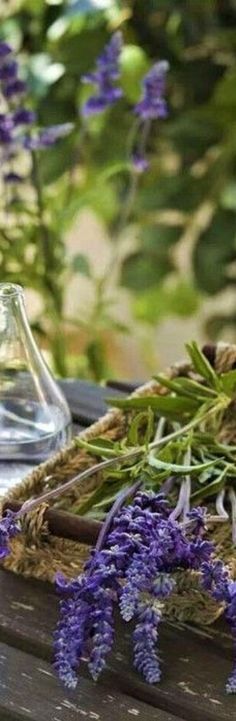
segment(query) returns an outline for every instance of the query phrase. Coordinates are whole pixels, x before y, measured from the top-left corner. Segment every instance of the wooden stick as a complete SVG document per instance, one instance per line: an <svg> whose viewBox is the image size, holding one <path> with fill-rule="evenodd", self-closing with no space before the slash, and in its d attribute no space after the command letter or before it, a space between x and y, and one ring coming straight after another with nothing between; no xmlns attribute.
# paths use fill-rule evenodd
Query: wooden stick
<svg viewBox="0 0 236 721"><path fill-rule="evenodd" d="M49 531L52 535L77 541L90 545L96 544L95 543L102 526L100 522L75 515L64 511L56 510L52 508L46 508L44 516L46 522L47 522ZM6 501L3 507L3 513L9 509L15 512L19 511L22 504L16 501Z"/></svg>

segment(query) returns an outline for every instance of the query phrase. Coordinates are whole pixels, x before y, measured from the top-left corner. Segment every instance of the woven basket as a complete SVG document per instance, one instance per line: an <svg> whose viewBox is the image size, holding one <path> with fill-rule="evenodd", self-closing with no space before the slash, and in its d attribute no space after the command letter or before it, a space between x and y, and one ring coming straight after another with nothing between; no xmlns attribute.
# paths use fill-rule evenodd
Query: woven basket
<svg viewBox="0 0 236 721"><path fill-rule="evenodd" d="M77 575L82 569L90 550L89 546L76 541L49 534L44 518L45 506L26 517L22 534L13 539L11 545L11 555L6 558L4 563L5 567L17 573L42 579L52 581L56 571L60 570L69 577ZM52 488L68 480L86 468L94 465L95 459L79 448L75 438L70 445L52 458L39 466L19 484L11 490L3 500L4 505L16 502L21 503L42 493L48 487ZM198 578L196 572L186 573L178 573L178 593L173 594L167 605L167 614L182 621L192 621L205 625L213 622L221 613L221 608L203 594L198 585ZM121 411L112 409L102 418L80 434L83 439L90 440L98 435L114 439L119 439L125 436L127 429L127 416ZM232 547L230 524L218 524L212 532L219 556L230 564L233 577L236 578L236 563L235 552ZM221 344L208 347L204 350L217 372L226 372L236 366L236 346ZM74 487L63 496L66 510L70 511L75 503L83 502L102 480L98 473ZM236 443L236 415L232 419L232 411L230 417L226 416L219 436L227 443ZM178 363L167 370L165 374L172 378L182 375L194 377L189 363ZM153 381L141 387L132 395L136 396L162 394L166 392L157 382Z"/></svg>

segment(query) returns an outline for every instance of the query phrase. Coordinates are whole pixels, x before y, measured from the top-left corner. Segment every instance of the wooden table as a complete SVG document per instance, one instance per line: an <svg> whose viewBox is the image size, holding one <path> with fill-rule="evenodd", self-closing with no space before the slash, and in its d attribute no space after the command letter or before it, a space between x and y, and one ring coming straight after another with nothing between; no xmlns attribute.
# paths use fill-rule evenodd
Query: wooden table
<svg viewBox="0 0 236 721"><path fill-rule="evenodd" d="M76 691L68 691L57 681L50 663L52 652L52 633L56 623L58 602L52 587L45 583L25 579L1 570L0 575L1 588L0 605L0 721L133 721L204 721L233 721L236 717L236 698L225 696L224 684L231 667L232 647L230 635L222 625L202 631L182 625L177 627L170 623L163 623L160 642L163 655L163 681L157 686L148 686L132 668L130 644L126 625L118 622L116 646L108 661L108 666L97 684L91 681L84 666L81 670L82 677ZM90 384L71 381L65 381L63 386L71 406L76 427L84 427L100 416L105 410L104 398L110 393L114 396L114 389L102 389ZM127 389L119 384L119 393Z"/></svg>

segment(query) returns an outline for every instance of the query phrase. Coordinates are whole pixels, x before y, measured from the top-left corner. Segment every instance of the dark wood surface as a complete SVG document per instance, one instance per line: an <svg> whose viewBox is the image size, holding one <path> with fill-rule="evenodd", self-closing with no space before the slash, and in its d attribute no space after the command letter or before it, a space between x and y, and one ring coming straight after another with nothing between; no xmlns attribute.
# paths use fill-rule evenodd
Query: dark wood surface
<svg viewBox="0 0 236 721"><path fill-rule="evenodd" d="M232 656L231 637L222 624L202 630L166 622L162 625L160 637L161 650L163 657L163 679L159 685L149 687L132 668L129 634L126 625L117 620L117 641L113 652L109 658L107 669L96 685L88 676L86 667L82 666L79 687L74 691L68 691L57 681L51 664L52 648L52 635L57 617L58 600L51 585L30 579L24 579L11 573L0 570L1 593L0 598L0 721L78 721L82 719L86 721L128 721L135 719L142 721L232 721L236 718L236 698L225 696L224 684L231 667ZM85 427L105 411L105 398L110 394L114 395L114 387L110 390L79 382L67 381L63 386L72 407L74 421ZM119 386L119 393L124 392L126 386Z"/></svg>

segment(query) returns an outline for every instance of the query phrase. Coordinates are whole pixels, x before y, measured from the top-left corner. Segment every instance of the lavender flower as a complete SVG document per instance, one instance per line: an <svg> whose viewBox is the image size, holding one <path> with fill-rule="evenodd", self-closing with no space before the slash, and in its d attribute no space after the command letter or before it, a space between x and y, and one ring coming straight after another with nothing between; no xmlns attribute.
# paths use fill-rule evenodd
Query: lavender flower
<svg viewBox="0 0 236 721"><path fill-rule="evenodd" d="M60 125L52 126L47 127L41 131L36 135L29 136L25 138L24 143L24 147L30 150L36 150L48 147L54 144L57 140L66 136L70 133L73 128L73 123L65 123Z"/></svg>
<svg viewBox="0 0 236 721"><path fill-rule="evenodd" d="M14 126L23 125L29 125L33 124L36 120L36 114L32 111L26 108L22 107L18 108L13 114L12 118L14 125Z"/></svg>
<svg viewBox="0 0 236 721"><path fill-rule="evenodd" d="M113 604L112 589L104 589L103 586L97 589L93 596L94 606L90 615L92 632L92 636L89 660L89 669L93 679L96 681L106 664L106 657L113 645L114 635Z"/></svg>
<svg viewBox="0 0 236 721"><path fill-rule="evenodd" d="M151 119L163 119L167 117L167 105L164 96L166 88L166 76L169 66L168 61L161 61L156 63L146 75L143 82L143 98L136 104L135 109L136 114L143 120Z"/></svg>
<svg viewBox="0 0 236 721"><path fill-rule="evenodd" d="M0 97L3 96L3 106L5 111L0 114L0 151L3 182L8 185L8 192L6 196L8 200L8 209L11 204L11 198L9 195L9 187L15 188L18 183L19 187L27 178L21 176L15 169L14 164L22 153L51 146L60 138L68 134L73 126L69 122L62 125L52 126L37 131L35 127L37 118L35 112L27 108L22 102L22 94L26 94L27 88L26 83L18 77L18 61L14 59L11 47L5 43L0 43Z"/></svg>
<svg viewBox="0 0 236 721"><path fill-rule="evenodd" d="M61 681L69 688L75 688L77 684L77 673L83 649L89 612L89 607L87 602L79 599L76 595L75 597L61 601L60 606L61 616L63 620L57 627L54 637L55 658L54 665Z"/></svg>
<svg viewBox="0 0 236 721"><path fill-rule="evenodd" d="M133 152L131 160L132 160L132 163L133 167L137 173L141 175L142 174L147 171L149 167L149 163L147 159L144 155L137 151L138 152Z"/></svg>
<svg viewBox="0 0 236 721"><path fill-rule="evenodd" d="M134 111L141 121L141 129L139 141L136 145L131 156L134 171L139 174L143 173L148 169L149 165L146 155L146 150L147 142L150 132L152 119L162 119L166 118L168 114L167 109L167 104L165 99L166 85L166 76L169 66L167 61L160 61L153 66L145 76L143 82L143 93L141 99L134 107Z"/></svg>
<svg viewBox="0 0 236 721"><path fill-rule="evenodd" d="M10 554L9 541L13 538L20 532L20 528L19 523L14 512L10 510L8 510L5 516L1 519L0 524L0 559L2 560Z"/></svg>
<svg viewBox="0 0 236 721"><path fill-rule="evenodd" d="M17 62L16 61L12 59L0 65L0 80L3 81L10 81L15 80L17 76L18 66Z"/></svg>
<svg viewBox="0 0 236 721"><path fill-rule="evenodd" d="M156 683L160 681L161 674L159 658L156 652L156 647L158 636L158 629L161 619L161 614L160 610L156 609L153 603L147 601L143 601L139 603L137 611L137 621L134 633L133 632L134 655L134 666L144 677L148 683Z"/></svg>
<svg viewBox="0 0 236 721"><path fill-rule="evenodd" d="M101 112L106 108L112 105L122 97L122 90L114 84L118 79L120 74L119 67L119 59L123 41L121 32L116 32L112 37L110 41L105 47L102 53L97 59L96 70L83 76L81 80L85 83L94 84L96 88L96 94L91 96L85 103L82 109L82 115L87 116L94 115Z"/></svg>
<svg viewBox="0 0 236 721"><path fill-rule="evenodd" d="M10 99L14 97L14 96L21 95L25 93L27 89L27 87L26 83L22 80L18 78L16 78L16 79L5 84L3 88L2 89L3 95L4 95L6 99Z"/></svg>
<svg viewBox="0 0 236 721"><path fill-rule="evenodd" d="M233 638L234 654L233 668L226 685L226 692L230 694L236 693L236 582L231 580L229 570L222 561L215 559L206 562L204 562L201 567L202 581L203 588L217 601L224 604L225 608L225 617L230 626Z"/></svg>
<svg viewBox="0 0 236 721"><path fill-rule="evenodd" d="M2 41L0 43L0 62L2 62L8 55L12 53L12 49L6 42Z"/></svg>

